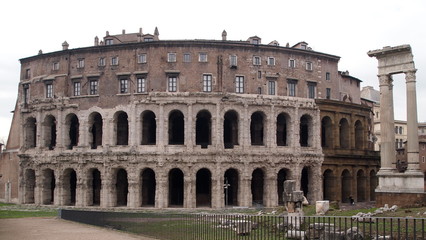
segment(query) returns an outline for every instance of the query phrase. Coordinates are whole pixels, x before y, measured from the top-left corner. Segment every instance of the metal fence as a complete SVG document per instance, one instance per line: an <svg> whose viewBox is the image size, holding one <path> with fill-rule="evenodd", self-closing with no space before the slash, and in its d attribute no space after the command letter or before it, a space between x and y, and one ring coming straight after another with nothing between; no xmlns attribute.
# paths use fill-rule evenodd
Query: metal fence
<svg viewBox="0 0 426 240"><path fill-rule="evenodd" d="M215 240L248 239L252 240L305 239L343 240L350 239L360 240L369 239L422 239L426 240L425 231L426 218L401 218L379 217L370 218L358 217L343 217L311 216L307 217L287 216L224 214L192 214L158 213L101 212L95 211L60 210L60 217L64 219L99 226L130 232L159 239L182 240Z"/></svg>

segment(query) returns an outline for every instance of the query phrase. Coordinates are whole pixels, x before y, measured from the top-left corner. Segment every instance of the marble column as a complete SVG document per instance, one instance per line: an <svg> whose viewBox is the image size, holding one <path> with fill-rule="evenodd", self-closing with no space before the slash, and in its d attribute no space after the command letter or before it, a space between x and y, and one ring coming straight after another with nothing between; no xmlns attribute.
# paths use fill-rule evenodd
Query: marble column
<svg viewBox="0 0 426 240"><path fill-rule="evenodd" d="M416 89L416 75L415 77L416 70L412 70L405 73L406 84L407 106L407 144L406 148L407 152L408 171L419 171L419 152L418 129L417 112Z"/></svg>

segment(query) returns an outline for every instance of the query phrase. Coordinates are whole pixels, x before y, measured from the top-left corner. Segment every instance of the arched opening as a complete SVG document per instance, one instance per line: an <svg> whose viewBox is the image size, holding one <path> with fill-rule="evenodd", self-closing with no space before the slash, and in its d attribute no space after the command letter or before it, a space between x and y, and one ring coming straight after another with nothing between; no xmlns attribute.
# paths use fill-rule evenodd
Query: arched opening
<svg viewBox="0 0 426 240"><path fill-rule="evenodd" d="M89 127L90 125L89 132L90 136L89 139L90 145L92 149L96 149L97 147L102 145L103 122L101 114L95 112L91 114L90 113L89 122Z"/></svg>
<svg viewBox="0 0 426 240"><path fill-rule="evenodd" d="M116 125L116 145L128 145L129 130L128 117L127 113L121 111L116 114L116 119L115 117Z"/></svg>
<svg viewBox="0 0 426 240"><path fill-rule="evenodd" d="M170 113L169 118L168 126L169 140L169 144L172 145L183 145L184 143L184 133L185 129L184 124L184 117L183 113L177 110L175 110Z"/></svg>
<svg viewBox="0 0 426 240"><path fill-rule="evenodd" d="M375 190L378 184L377 175L376 177L376 172L373 170L371 170L370 173L370 201L375 201Z"/></svg>
<svg viewBox="0 0 426 240"><path fill-rule="evenodd" d="M224 131L223 135L224 137L224 147L230 149L232 149L235 145L239 145L238 140L238 115L235 111L231 110L231 111L226 112L224 116L224 125L223 127Z"/></svg>
<svg viewBox="0 0 426 240"><path fill-rule="evenodd" d="M357 173L357 201L360 202L364 202L366 199L366 177L363 170L359 170Z"/></svg>
<svg viewBox="0 0 426 240"><path fill-rule="evenodd" d="M66 205L75 205L76 201L76 195L77 181L77 177L76 173L74 169L66 169L64 172L62 186L63 184L63 195L62 193L63 200L63 204Z"/></svg>
<svg viewBox="0 0 426 240"><path fill-rule="evenodd" d="M152 169L148 168L142 172L142 174L141 178L142 182L141 186L142 186L141 192L142 194L142 206L153 206L155 205L156 185L156 180L155 173Z"/></svg>
<svg viewBox="0 0 426 240"><path fill-rule="evenodd" d="M204 168L198 171L196 175L196 206L199 207L211 207L211 173L208 169Z"/></svg>
<svg viewBox="0 0 426 240"><path fill-rule="evenodd" d="M237 170L232 168L226 171L224 177L224 194L225 206L238 206L238 197L239 179L239 175Z"/></svg>
<svg viewBox="0 0 426 240"><path fill-rule="evenodd" d="M67 131L67 138L65 138L65 145L68 149L72 149L74 147L78 145L79 135L79 122L78 117L74 114L70 114L68 115L67 115L65 124Z"/></svg>
<svg viewBox="0 0 426 240"><path fill-rule="evenodd" d="M169 207L181 207L183 206L184 194L184 175L182 171L179 169L175 168L171 170L170 170L168 178L169 182Z"/></svg>
<svg viewBox="0 0 426 240"><path fill-rule="evenodd" d="M350 172L346 169L342 172L341 179L342 183L341 186L342 190L341 188L342 197L341 195L342 201L342 202L346 203L349 202L349 197L354 197L352 196L351 185L351 176Z"/></svg>
<svg viewBox="0 0 426 240"><path fill-rule="evenodd" d="M308 115L303 115L300 120L300 140L299 140L301 148L302 147L310 147L311 145L311 134L313 134L309 131L313 131L309 128L311 128L311 117Z"/></svg>
<svg viewBox="0 0 426 240"><path fill-rule="evenodd" d="M250 130L251 141L251 145L264 145L264 132L265 134L264 127L264 114L261 112L256 112L251 115Z"/></svg>
<svg viewBox="0 0 426 240"><path fill-rule="evenodd" d="M323 118L321 122L321 144L323 148L329 148L333 147L332 126L332 120L330 119L331 118L327 116Z"/></svg>
<svg viewBox="0 0 426 240"><path fill-rule="evenodd" d="M47 149L52 150L55 148L56 144L56 119L52 115L48 115L45 119L44 124L43 122L44 134L44 147L49 148Z"/></svg>
<svg viewBox="0 0 426 240"><path fill-rule="evenodd" d="M350 141L349 134L349 125L347 119L343 118L342 118L339 123L339 135L340 147L343 148L349 148L349 139Z"/></svg>
<svg viewBox="0 0 426 240"><path fill-rule="evenodd" d="M26 169L25 174L25 188L24 203L29 204L35 203L34 193L35 191L35 185L36 181L35 170L31 169Z"/></svg>
<svg viewBox="0 0 426 240"><path fill-rule="evenodd" d="M363 133L363 127L361 121L357 120L355 124L355 148L358 149L363 149L364 142Z"/></svg>
<svg viewBox="0 0 426 240"><path fill-rule="evenodd" d="M301 180L301 189L303 192L304 196L308 198L309 191L310 191L309 187L310 181L310 169L309 167L305 167L302 169Z"/></svg>
<svg viewBox="0 0 426 240"><path fill-rule="evenodd" d="M284 168L279 170L277 177L277 185L278 199L278 203L279 205L283 205L284 203L283 199L284 187L284 181L288 180L289 176L289 170Z"/></svg>
<svg viewBox="0 0 426 240"><path fill-rule="evenodd" d="M323 199L326 200L333 201L331 200L336 200L334 197L334 193L336 192L335 185L335 178L332 170L328 169L324 172L323 177Z"/></svg>
<svg viewBox="0 0 426 240"><path fill-rule="evenodd" d="M209 144L210 146L211 144L211 115L209 111L203 110L204 111L200 111L197 115L196 124L196 145L201 145L202 148L207 148Z"/></svg>
<svg viewBox="0 0 426 240"><path fill-rule="evenodd" d="M142 113L142 137L141 144L144 145L155 145L156 143L156 127L157 129L156 122L156 118L155 114L151 111L146 111Z"/></svg>
<svg viewBox="0 0 426 240"><path fill-rule="evenodd" d="M42 178L43 176L42 183L42 204L44 204L49 205L54 203L54 195L56 184L56 182L54 172L52 169L44 169L42 173Z"/></svg>
<svg viewBox="0 0 426 240"><path fill-rule="evenodd" d="M116 206L127 206L128 194L128 180L127 171L121 168L121 169L118 170L116 174L116 185L115 183L116 191Z"/></svg>
<svg viewBox="0 0 426 240"><path fill-rule="evenodd" d="M277 116L276 137L277 146L288 146L287 138L288 139L289 139L287 136L287 126L288 121L287 119L289 118L286 114L282 113Z"/></svg>
<svg viewBox="0 0 426 240"><path fill-rule="evenodd" d="M102 185L101 174L99 170L97 169L92 169L91 172L90 184L91 194L91 205L95 206L99 206L100 205L101 193Z"/></svg>
<svg viewBox="0 0 426 240"><path fill-rule="evenodd" d="M254 206L260 205L261 206L263 205L263 201L264 201L263 197L264 193L264 174L262 169L258 168L254 170L252 174L251 184L252 202Z"/></svg>
<svg viewBox="0 0 426 240"><path fill-rule="evenodd" d="M27 119L24 128L25 126L25 147L28 148L32 148L36 147L36 142L37 130L36 119L32 117L31 117Z"/></svg>

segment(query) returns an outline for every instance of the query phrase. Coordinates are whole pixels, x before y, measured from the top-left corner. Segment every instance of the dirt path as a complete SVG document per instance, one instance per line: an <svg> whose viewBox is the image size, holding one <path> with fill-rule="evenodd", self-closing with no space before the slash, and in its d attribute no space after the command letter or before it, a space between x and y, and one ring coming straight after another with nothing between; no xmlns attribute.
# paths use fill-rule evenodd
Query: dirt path
<svg viewBox="0 0 426 240"><path fill-rule="evenodd" d="M14 219L0 219L0 239L3 240L81 240L154 240L153 238L149 238L133 235L112 230L73 222L55 218L18 218Z"/></svg>

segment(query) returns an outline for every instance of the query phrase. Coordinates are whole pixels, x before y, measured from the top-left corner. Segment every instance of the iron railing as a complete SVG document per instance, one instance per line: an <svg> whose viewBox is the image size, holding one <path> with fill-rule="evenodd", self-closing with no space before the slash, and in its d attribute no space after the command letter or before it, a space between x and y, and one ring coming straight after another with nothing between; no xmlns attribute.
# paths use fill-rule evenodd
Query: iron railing
<svg viewBox="0 0 426 240"><path fill-rule="evenodd" d="M379 239L426 240L426 232L425 228L426 218L362 217L309 216L309 217L287 216L255 215L200 213L196 214L157 213L137 212L106 212L92 211L60 210L60 217L64 219L99 226L130 232L158 239L181 240L228 240L235 239L258 240L299 239L341 240L352 239L358 240Z"/></svg>

